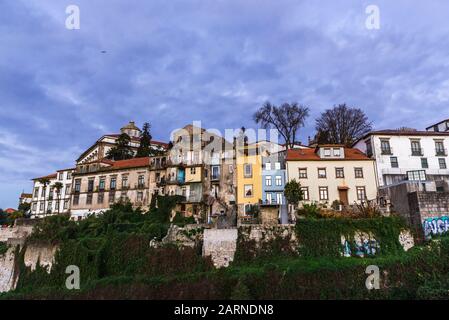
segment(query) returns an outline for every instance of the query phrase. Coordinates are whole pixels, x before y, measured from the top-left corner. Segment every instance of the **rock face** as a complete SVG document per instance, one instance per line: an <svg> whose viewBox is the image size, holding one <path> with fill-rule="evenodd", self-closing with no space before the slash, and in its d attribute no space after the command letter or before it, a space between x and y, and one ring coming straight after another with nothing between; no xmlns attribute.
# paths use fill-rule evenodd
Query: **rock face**
<svg viewBox="0 0 449 320"><path fill-rule="evenodd" d="M16 279L14 279L14 275L15 249L14 247L10 247L4 255L0 255L0 293L9 291L15 287L16 283Z"/></svg>
<svg viewBox="0 0 449 320"><path fill-rule="evenodd" d="M233 261L236 250L237 244L238 230L235 228L231 229L208 229L204 230L203 241L203 256L210 256L216 268L227 267Z"/></svg>

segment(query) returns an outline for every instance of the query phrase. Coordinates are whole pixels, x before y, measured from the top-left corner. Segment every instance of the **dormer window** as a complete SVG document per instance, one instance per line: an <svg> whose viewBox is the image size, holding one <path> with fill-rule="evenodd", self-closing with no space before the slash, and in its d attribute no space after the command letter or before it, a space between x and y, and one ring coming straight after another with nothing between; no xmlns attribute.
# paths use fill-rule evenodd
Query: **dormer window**
<svg viewBox="0 0 449 320"><path fill-rule="evenodd" d="M340 148L334 148L333 151L333 155L336 157L340 157L341 155Z"/></svg>
<svg viewBox="0 0 449 320"><path fill-rule="evenodd" d="M331 149L329 148L325 148L324 151L324 156L326 157L330 157L331 155Z"/></svg>

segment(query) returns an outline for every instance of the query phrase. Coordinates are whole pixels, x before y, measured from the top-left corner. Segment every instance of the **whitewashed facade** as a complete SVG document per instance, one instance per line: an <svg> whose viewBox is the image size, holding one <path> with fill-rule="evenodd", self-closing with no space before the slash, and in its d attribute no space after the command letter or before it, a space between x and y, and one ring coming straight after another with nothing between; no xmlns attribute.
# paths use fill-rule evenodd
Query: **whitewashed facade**
<svg viewBox="0 0 449 320"><path fill-rule="evenodd" d="M395 184L405 180L428 180L432 181L445 180L449 180L448 158L449 136L449 132L416 131L412 130L385 130L371 132L354 144L354 147L362 151L375 160L376 166L376 173L379 186L385 186Z"/></svg>

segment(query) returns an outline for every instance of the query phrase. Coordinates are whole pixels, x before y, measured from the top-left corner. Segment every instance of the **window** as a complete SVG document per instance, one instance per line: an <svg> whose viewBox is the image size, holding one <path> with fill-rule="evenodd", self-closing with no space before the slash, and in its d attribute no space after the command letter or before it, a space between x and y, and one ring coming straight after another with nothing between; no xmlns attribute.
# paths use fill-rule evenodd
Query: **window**
<svg viewBox="0 0 449 320"><path fill-rule="evenodd" d="M115 192L109 192L109 203L113 203L115 200Z"/></svg>
<svg viewBox="0 0 449 320"><path fill-rule="evenodd" d="M41 193L41 197L44 197L45 199L46 187L42 187Z"/></svg>
<svg viewBox="0 0 449 320"><path fill-rule="evenodd" d="M75 192L80 192L81 184L81 179L76 179L75 182Z"/></svg>
<svg viewBox="0 0 449 320"><path fill-rule="evenodd" d="M422 150L420 145L420 141L418 140L411 140L411 149L412 155L417 156L422 156Z"/></svg>
<svg viewBox="0 0 449 320"><path fill-rule="evenodd" d="M397 168L399 167L398 162L398 161L397 157L390 157L391 167L393 168Z"/></svg>
<svg viewBox="0 0 449 320"><path fill-rule="evenodd" d="M381 154L386 155L391 155L392 153L389 140L383 140L382 138L381 143Z"/></svg>
<svg viewBox="0 0 449 320"><path fill-rule="evenodd" d="M305 201L309 200L309 191L308 187L301 187L300 189L302 192L303 200L307 200Z"/></svg>
<svg viewBox="0 0 449 320"><path fill-rule="evenodd" d="M73 198L73 205L78 205L79 203L79 194L75 194Z"/></svg>
<svg viewBox="0 0 449 320"><path fill-rule="evenodd" d="M92 192L94 188L94 179L89 179L88 182L88 190L86 191L91 192Z"/></svg>
<svg viewBox="0 0 449 320"><path fill-rule="evenodd" d="M72 173L71 172L67 172L66 177L67 180L70 180L72 177Z"/></svg>
<svg viewBox="0 0 449 320"><path fill-rule="evenodd" d="M357 199L362 201L366 200L366 190L364 186L362 187L356 187L357 197Z"/></svg>
<svg viewBox="0 0 449 320"><path fill-rule="evenodd" d="M269 204L273 203L272 202L272 195L271 193L267 193L266 196L266 202Z"/></svg>
<svg viewBox="0 0 449 320"><path fill-rule="evenodd" d="M336 179L337 178L344 178L344 168L335 168Z"/></svg>
<svg viewBox="0 0 449 320"><path fill-rule="evenodd" d="M276 162L275 165L275 170L280 170L281 169L281 165L280 162Z"/></svg>
<svg viewBox="0 0 449 320"><path fill-rule="evenodd" d="M143 202L143 192L138 192L137 195L137 201L141 202L142 200Z"/></svg>
<svg viewBox="0 0 449 320"><path fill-rule="evenodd" d="M59 172L58 175L58 180L62 181L63 179L64 172L63 174L63 172Z"/></svg>
<svg viewBox="0 0 449 320"><path fill-rule="evenodd" d="M282 193L276 193L276 200L277 204L282 205L283 203L282 197Z"/></svg>
<svg viewBox="0 0 449 320"><path fill-rule="evenodd" d="M104 201L104 193L100 192L102 193L98 193L97 202L98 204L102 204Z"/></svg>
<svg viewBox="0 0 449 320"><path fill-rule="evenodd" d="M244 176L245 178L249 178L252 177L252 164L244 164Z"/></svg>
<svg viewBox="0 0 449 320"><path fill-rule="evenodd" d="M252 184L250 185L244 185L244 196L247 197L252 197L253 195L253 186Z"/></svg>
<svg viewBox="0 0 449 320"><path fill-rule="evenodd" d="M282 176L279 176L279 175L275 177L275 182L276 186L281 186L282 184Z"/></svg>
<svg viewBox="0 0 449 320"><path fill-rule="evenodd" d="M41 201L39 210L41 213L44 209L44 203L42 202Z"/></svg>
<svg viewBox="0 0 449 320"><path fill-rule="evenodd" d="M122 188L125 189L129 187L128 178L128 176L122 176Z"/></svg>
<svg viewBox="0 0 449 320"><path fill-rule="evenodd" d="M60 207L60 203L61 202L57 201L55 203L55 210L59 212Z"/></svg>
<svg viewBox="0 0 449 320"><path fill-rule="evenodd" d="M334 148L333 151L333 155L336 157L340 157L341 153L340 152L340 148Z"/></svg>
<svg viewBox="0 0 449 320"><path fill-rule="evenodd" d="M101 178L99 182L99 190L102 191L105 189L105 178Z"/></svg>
<svg viewBox="0 0 449 320"><path fill-rule="evenodd" d="M445 169L447 168L445 158L439 158L438 161L439 161L439 165L440 169Z"/></svg>
<svg viewBox="0 0 449 320"><path fill-rule="evenodd" d="M355 178L363 178L363 168L354 168L355 172Z"/></svg>
<svg viewBox="0 0 449 320"><path fill-rule="evenodd" d="M190 173L191 175L195 175L196 173L196 167L192 167L191 169L190 167Z"/></svg>
<svg viewBox="0 0 449 320"><path fill-rule="evenodd" d="M299 168L299 178L301 178L306 179L307 177L307 168Z"/></svg>
<svg viewBox="0 0 449 320"><path fill-rule="evenodd" d="M426 179L426 175L425 170L414 170L412 171L408 171L406 172L407 180L412 181L425 181Z"/></svg>
<svg viewBox="0 0 449 320"><path fill-rule="evenodd" d="M67 184L65 187L65 193L64 191L65 195L66 195L70 194L71 184Z"/></svg>
<svg viewBox="0 0 449 320"><path fill-rule="evenodd" d="M436 156L446 156L446 152L445 150L443 141L435 141L435 148Z"/></svg>
<svg viewBox="0 0 449 320"><path fill-rule="evenodd" d="M271 171L271 163L267 162L265 165L265 170L269 171L270 169Z"/></svg>
<svg viewBox="0 0 449 320"><path fill-rule="evenodd" d="M318 178L326 178L326 168L318 168Z"/></svg>
<svg viewBox="0 0 449 320"><path fill-rule="evenodd" d="M331 149L329 148L325 148L324 151L324 156L326 157L330 157L331 155Z"/></svg>
<svg viewBox="0 0 449 320"><path fill-rule="evenodd" d="M421 158L421 167L424 168L428 168L428 163L427 158Z"/></svg>
<svg viewBox="0 0 449 320"><path fill-rule="evenodd" d="M49 201L47 207L47 212L51 212L52 210L52 203L53 202Z"/></svg>
<svg viewBox="0 0 449 320"><path fill-rule="evenodd" d="M212 176L211 179L214 180L219 180L220 176L220 167L218 166L212 166L211 171Z"/></svg>
<svg viewBox="0 0 449 320"><path fill-rule="evenodd" d="M328 197L328 187L319 187L319 199L322 200L326 200L330 199Z"/></svg>
<svg viewBox="0 0 449 320"><path fill-rule="evenodd" d="M368 157L371 157L373 155L371 142L372 141L368 140L366 142L365 140L366 146L366 152Z"/></svg>
<svg viewBox="0 0 449 320"><path fill-rule="evenodd" d="M65 200L63 204L63 208L64 210L68 209L69 201L70 200Z"/></svg>
<svg viewBox="0 0 449 320"><path fill-rule="evenodd" d="M138 186L139 188L143 188L145 185L145 176L143 175L139 175L138 178Z"/></svg>
<svg viewBox="0 0 449 320"><path fill-rule="evenodd" d="M37 207L37 203L33 203L32 207L32 211L35 212L36 212Z"/></svg>
<svg viewBox="0 0 449 320"><path fill-rule="evenodd" d="M87 194L86 203L86 204L90 204L88 205L92 204L92 200L93 196L92 194Z"/></svg>
<svg viewBox="0 0 449 320"><path fill-rule="evenodd" d="M266 176L265 179L265 185L267 186L271 186L272 184L272 177L270 176Z"/></svg>
<svg viewBox="0 0 449 320"><path fill-rule="evenodd" d="M110 184L110 190L115 190L116 188L116 179L114 176L112 179L111 177Z"/></svg>
<svg viewBox="0 0 449 320"><path fill-rule="evenodd" d="M37 198L39 193L39 188L35 188L34 191L34 198Z"/></svg>

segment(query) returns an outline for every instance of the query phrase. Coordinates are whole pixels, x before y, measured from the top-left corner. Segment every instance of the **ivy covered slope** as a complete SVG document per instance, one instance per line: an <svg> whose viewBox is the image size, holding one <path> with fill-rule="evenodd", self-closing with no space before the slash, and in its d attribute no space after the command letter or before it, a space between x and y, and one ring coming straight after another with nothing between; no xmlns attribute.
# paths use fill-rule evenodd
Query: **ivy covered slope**
<svg viewBox="0 0 449 320"><path fill-rule="evenodd" d="M300 244L297 251L285 250L288 245L277 238L263 248L262 253L248 258L247 254L255 253L253 244L239 242L234 263L230 268L215 270L209 260L201 257L201 248L191 248L179 249L173 246L151 248L149 244L152 238L162 238L168 227L168 218L172 199L161 199L159 210L154 209L148 214L142 214L129 207L117 206L102 216L75 223L60 217L47 218L28 242L58 244L60 248L50 275L41 267L32 272L23 265L24 250L16 253L18 260L17 267L20 274L18 285L15 291L0 296L6 299L62 299L260 299L383 299L448 298L449 278L449 238L442 238L404 252L399 248L398 235L404 224L395 218L381 218L357 220L337 219L304 220L298 223L296 231ZM368 258L341 257L341 233L349 240L356 230L372 233L378 241L384 242L376 255ZM367 291L365 284L367 275L365 271L368 265L377 265L381 272L381 290ZM68 265L78 265L81 275L81 290L66 290L65 283L67 276L65 270Z"/></svg>

